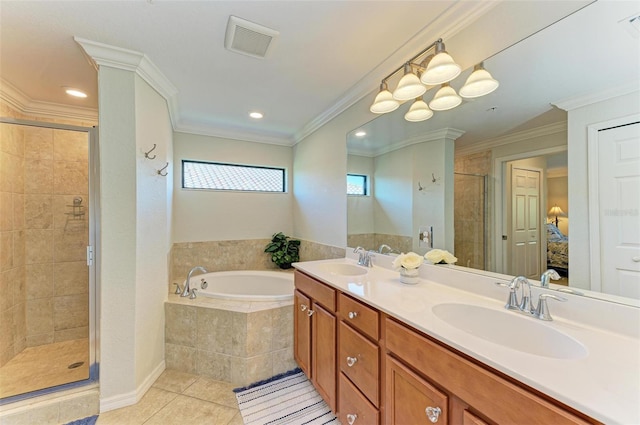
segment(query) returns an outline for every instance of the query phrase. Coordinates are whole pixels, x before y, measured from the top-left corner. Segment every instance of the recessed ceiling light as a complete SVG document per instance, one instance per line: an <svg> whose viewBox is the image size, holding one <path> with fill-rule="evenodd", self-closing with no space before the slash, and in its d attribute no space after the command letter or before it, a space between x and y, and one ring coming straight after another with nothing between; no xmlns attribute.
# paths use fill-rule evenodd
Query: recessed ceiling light
<svg viewBox="0 0 640 425"><path fill-rule="evenodd" d="M87 98L87 94L84 92L80 90L74 88L68 87L63 87L66 93L71 96L79 98Z"/></svg>
<svg viewBox="0 0 640 425"><path fill-rule="evenodd" d="M250 112L249 116L254 119L259 119L263 118L263 114L259 112L255 111L254 112Z"/></svg>
<svg viewBox="0 0 640 425"><path fill-rule="evenodd" d="M355 134L356 137L364 137L367 133L365 131L361 130L359 132L358 130Z"/></svg>

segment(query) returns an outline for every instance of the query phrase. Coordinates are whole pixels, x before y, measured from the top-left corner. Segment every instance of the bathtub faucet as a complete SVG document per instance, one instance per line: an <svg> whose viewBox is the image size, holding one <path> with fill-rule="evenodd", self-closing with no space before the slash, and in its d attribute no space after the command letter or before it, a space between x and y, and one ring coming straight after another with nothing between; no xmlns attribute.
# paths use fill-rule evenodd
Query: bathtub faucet
<svg viewBox="0 0 640 425"><path fill-rule="evenodd" d="M203 267L199 266L195 266L189 271L184 287L182 294L181 292L181 297L185 297L190 296L190 279L194 271L199 271L202 273L207 273L207 270Z"/></svg>

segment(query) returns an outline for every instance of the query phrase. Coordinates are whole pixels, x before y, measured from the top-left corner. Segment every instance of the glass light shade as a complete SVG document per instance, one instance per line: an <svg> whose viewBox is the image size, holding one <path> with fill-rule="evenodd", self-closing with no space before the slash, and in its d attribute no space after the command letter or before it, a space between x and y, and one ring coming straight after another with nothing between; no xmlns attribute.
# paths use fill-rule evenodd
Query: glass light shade
<svg viewBox="0 0 640 425"><path fill-rule="evenodd" d="M399 102L393 98L392 93L386 88L386 84L381 85L381 91L379 92L370 108L370 111L377 114L381 114L391 112L395 110L399 107Z"/></svg>
<svg viewBox="0 0 640 425"><path fill-rule="evenodd" d="M498 88L499 82L492 78L491 74L482 67L482 65L476 65L472 74L469 76L464 85L459 91L460 96L467 98L474 98L486 95L492 92Z"/></svg>
<svg viewBox="0 0 640 425"><path fill-rule="evenodd" d="M461 67L455 63L452 57L446 51L441 51L431 58L421 76L421 83L428 85L438 85L452 80L461 73Z"/></svg>
<svg viewBox="0 0 640 425"><path fill-rule="evenodd" d="M405 67L405 74L400 81L393 93L393 98L400 101L410 100L423 95L426 91L426 87L421 83L419 78L411 71L411 67L407 64Z"/></svg>
<svg viewBox="0 0 640 425"><path fill-rule="evenodd" d="M443 84L441 88L437 92L434 97L429 104L430 108L435 111L443 111L455 108L457 106L462 102L462 99L449 84Z"/></svg>
<svg viewBox="0 0 640 425"><path fill-rule="evenodd" d="M404 116L405 120L412 122L418 122L426 120L433 116L433 112L423 100L419 98L412 104L408 112Z"/></svg>

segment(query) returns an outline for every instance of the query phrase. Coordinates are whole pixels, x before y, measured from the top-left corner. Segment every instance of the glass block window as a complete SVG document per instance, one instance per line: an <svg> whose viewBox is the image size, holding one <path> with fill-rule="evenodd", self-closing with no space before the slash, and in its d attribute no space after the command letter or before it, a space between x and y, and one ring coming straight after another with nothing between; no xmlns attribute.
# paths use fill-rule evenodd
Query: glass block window
<svg viewBox="0 0 640 425"><path fill-rule="evenodd" d="M232 190L239 191L280 192L285 192L285 169L269 167L218 163L182 160L182 187L188 189Z"/></svg>
<svg viewBox="0 0 640 425"><path fill-rule="evenodd" d="M347 174L347 195L359 195L364 196L368 195L367 184L367 175Z"/></svg>

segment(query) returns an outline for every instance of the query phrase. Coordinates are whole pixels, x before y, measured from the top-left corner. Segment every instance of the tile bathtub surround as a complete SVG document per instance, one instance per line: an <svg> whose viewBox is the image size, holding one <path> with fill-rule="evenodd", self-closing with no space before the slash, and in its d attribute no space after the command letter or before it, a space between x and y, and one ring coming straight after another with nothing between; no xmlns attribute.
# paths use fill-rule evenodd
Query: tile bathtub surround
<svg viewBox="0 0 640 425"><path fill-rule="evenodd" d="M171 293L175 288L172 282L183 282L191 268L197 265L205 267L209 272L239 270L280 270L271 260L270 254L264 253L265 246L269 243L271 239L252 239L250 240L234 240L174 243L171 250L170 260L171 268L171 278L168 286ZM345 249L308 241L301 240L300 255L301 261L308 261L321 259L342 258L345 254Z"/></svg>
<svg viewBox="0 0 640 425"><path fill-rule="evenodd" d="M210 300L196 300L186 301L175 295L171 295L169 301L165 305L165 358L167 369L203 376L241 386L270 377L294 368L293 351L293 307L290 300L286 306L281 303L268 303L218 302Z"/></svg>

